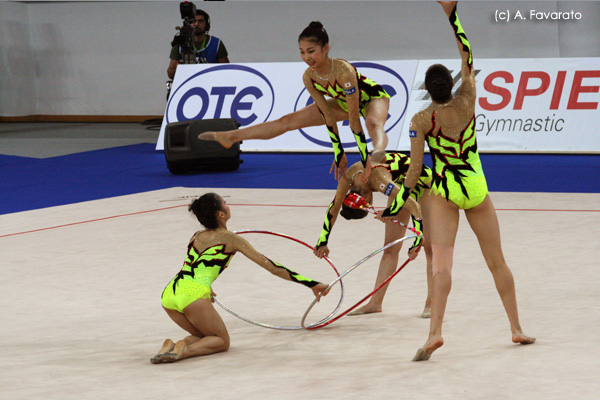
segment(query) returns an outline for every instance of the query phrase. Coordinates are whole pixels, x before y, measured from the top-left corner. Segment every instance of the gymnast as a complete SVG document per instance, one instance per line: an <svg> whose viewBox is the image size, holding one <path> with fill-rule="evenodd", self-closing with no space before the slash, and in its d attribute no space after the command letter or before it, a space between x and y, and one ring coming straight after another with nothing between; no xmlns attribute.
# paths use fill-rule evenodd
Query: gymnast
<svg viewBox="0 0 600 400"><path fill-rule="evenodd" d="M402 190L396 195L397 204L400 208L419 180L424 150L424 142L428 143L434 166L430 200L429 234L433 253L433 267L430 328L428 339L423 347L419 348L412 361L427 361L434 351L443 345L442 326L447 300L451 287L451 274L453 263L453 253L459 220L459 210L463 209L471 228L477 237L482 253L493 278L510 323L512 342L522 344L533 344L535 339L524 334L519 321L515 289L514 278L503 256L498 220L488 190L477 149L475 126L476 87L471 48L457 15L456 1L440 3L453 29L462 61L461 68L462 83L454 96L452 90L454 84L451 73L445 66L438 64L430 66L425 75L425 87L432 99L432 104L426 109L415 114L411 121L409 133L411 140L411 162ZM381 214L377 217L384 220L394 216Z"/></svg>
<svg viewBox="0 0 600 400"><path fill-rule="evenodd" d="M211 287L212 283L228 265L237 251L241 252L247 257L274 275L286 280L297 282L311 289L317 300L326 293L327 285L304 277L269 259L254 249L248 241L227 229L227 222L231 216L230 210L223 199L215 193L208 193L190 203L189 209L206 229L195 233L188 244L187 256L181 270L166 286L161 297L162 306L172 320L191 335L175 343L170 339L165 340L158 354L149 360L154 364L175 362L182 359L227 351L230 345L230 338L223 321L212 304L211 295L215 295Z"/></svg>
<svg viewBox="0 0 600 400"><path fill-rule="evenodd" d="M337 123L348 119L359 149L362 164L365 168L365 181L370 173L372 156L374 162L382 162L388 141L384 128L388 113L390 96L382 87L358 72L353 65L344 60L329 57L329 37L321 22L313 21L299 36L298 42L301 56L304 62L309 65L303 76L303 82L314 102L306 107L277 119L237 130L218 132L205 132L199 135L199 139L217 141L226 148L237 142L250 139L268 140L290 131L313 126L326 125L331 140L335 155L330 172L334 172L335 179L339 180L347 167L347 159L340 138ZM372 141L373 151L370 157L367 152L367 144L359 116L364 116L367 131Z"/></svg>
<svg viewBox="0 0 600 400"><path fill-rule="evenodd" d="M343 204L345 198L352 193L357 193L371 204L373 197L373 192L380 192L388 196L387 210L393 209L395 196L400 189L410 164L410 158L400 153L391 152L386 154L382 163L373 165L371 174L366 182L362 179L358 179L364 171L362 163L358 162L349 167L339 181L334 199L328 208L321 235L314 250L315 255L320 258L329 254L328 242L331 231L339 213L346 219L362 219L369 213L364 209L355 209ZM427 319L430 315L431 253L431 249L428 237L429 186L432 178L432 172L427 166L423 166L417 186L411 194L410 207L404 207L394 218L406 226L411 215L414 228L423 232L425 237L424 245L427 263L427 275L428 293L424 309L420 316ZM379 287L397 268L402 242L384 250L375 283L375 288ZM388 283L372 296L367 304L347 315L357 315L381 312L383 300L389 284ZM385 226L384 246L404 236L407 227L389 221ZM415 259L421 247L422 238L416 237L407 254L411 260ZM421 223L421 211L424 217ZM426 225L423 230L422 224Z"/></svg>

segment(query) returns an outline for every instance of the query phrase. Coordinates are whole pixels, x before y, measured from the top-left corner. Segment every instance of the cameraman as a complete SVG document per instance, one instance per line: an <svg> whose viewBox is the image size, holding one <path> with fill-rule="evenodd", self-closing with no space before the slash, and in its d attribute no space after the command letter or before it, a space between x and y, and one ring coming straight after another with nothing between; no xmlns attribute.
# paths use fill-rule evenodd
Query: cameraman
<svg viewBox="0 0 600 400"><path fill-rule="evenodd" d="M170 63L167 70L168 77L173 80L177 67L181 63L185 64L204 63L229 63L228 54L224 44L219 38L208 35L210 28L210 17L204 10L197 9L195 19L192 25L194 38L193 39L193 54L186 55L182 54L181 46L173 46L170 55Z"/></svg>

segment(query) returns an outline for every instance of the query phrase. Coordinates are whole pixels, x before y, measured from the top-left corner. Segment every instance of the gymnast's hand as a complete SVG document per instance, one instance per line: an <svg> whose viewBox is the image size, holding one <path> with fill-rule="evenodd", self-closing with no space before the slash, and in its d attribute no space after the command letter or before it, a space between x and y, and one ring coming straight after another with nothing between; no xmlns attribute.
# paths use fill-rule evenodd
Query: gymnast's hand
<svg viewBox="0 0 600 400"><path fill-rule="evenodd" d="M378 210L374 218L380 221L385 223L387 222L391 222L397 218L394 216L388 216L384 217L382 213L386 210Z"/></svg>
<svg viewBox="0 0 600 400"><path fill-rule="evenodd" d="M314 294L317 299L317 301L320 301L321 296L326 296L329 292L329 290L325 291L326 288L327 290L328 285L323 283L319 283L311 288Z"/></svg>
<svg viewBox="0 0 600 400"><path fill-rule="evenodd" d="M412 261L417 257L419 253L422 246L420 244L419 246L412 248L409 249L408 254L409 259Z"/></svg>
<svg viewBox="0 0 600 400"><path fill-rule="evenodd" d="M413 217L418 220L422 220L422 212L420 204L417 202L411 197L408 197L403 206L403 208L408 210Z"/></svg>
<svg viewBox="0 0 600 400"><path fill-rule="evenodd" d="M329 172L330 174L334 171L334 176L337 181L339 181L342 177L347 168L347 159L345 154L343 154L338 167L335 161L335 158L334 160L331 167Z"/></svg>
<svg viewBox="0 0 600 400"><path fill-rule="evenodd" d="M324 256L328 256L330 251L327 246L328 245L321 245L323 246L315 247L313 250L314 254L319 258L323 258Z"/></svg>
<svg viewBox="0 0 600 400"><path fill-rule="evenodd" d="M457 3L457 1L438 1L438 2L442 7L447 16L449 17Z"/></svg>

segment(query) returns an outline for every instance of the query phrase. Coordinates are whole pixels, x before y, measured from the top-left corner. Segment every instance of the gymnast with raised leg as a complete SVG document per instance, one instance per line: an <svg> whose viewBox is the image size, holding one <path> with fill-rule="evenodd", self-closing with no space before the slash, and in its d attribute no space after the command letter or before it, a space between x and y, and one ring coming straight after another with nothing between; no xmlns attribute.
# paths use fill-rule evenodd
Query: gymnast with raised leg
<svg viewBox="0 0 600 400"><path fill-rule="evenodd" d="M365 168L359 161L346 170L338 184L335 196L327 211L321 234L314 250L315 255L321 258L329 255L328 241L332 229L339 213L346 219L363 219L369 212L365 209L356 209L345 204L345 200L349 199L356 194L365 199L367 203L372 204L373 192L379 192L389 196L387 206L389 210L394 208L395 193L399 192L410 164L410 158L402 153L391 152L386 154L382 163L373 165L370 176L366 182L361 178ZM425 238L424 246L427 263L427 297L421 317L426 318L430 316L431 259L431 249L428 237L429 188L432 177L432 172L427 166L423 166L416 188L411 193L410 205L399 211L395 217L402 225L390 221L385 224L384 246L404 236L406 231L406 226L411 216L415 230L422 231ZM379 266L375 284L376 289L397 269L402 242L384 250ZM381 312L385 294L389 286L389 282L375 293L364 306L347 315L358 315ZM423 241L421 237L416 237L407 254L411 260L415 259L421 248Z"/></svg>
<svg viewBox="0 0 600 400"><path fill-rule="evenodd" d="M277 119L237 130L218 132L204 132L197 137L204 140L215 140L228 149L233 143L245 140L256 139L268 140L290 131L313 126L326 125L333 146L335 157L329 173L333 172L336 180L340 179L347 166L347 160L338 131L337 122L349 119L351 129L356 140L365 172L364 179L367 179L371 168L371 157L376 163L383 160L388 140L384 127L388 114L390 96L382 87L359 73L354 66L345 60L329 57L329 37L321 22L313 21L300 35L298 40L301 57L305 63L309 65L303 76L303 82L315 103ZM364 117L368 134L372 141L373 152L368 156L367 145L360 118Z"/></svg>
<svg viewBox="0 0 600 400"><path fill-rule="evenodd" d="M402 190L397 196L400 207L419 180L424 150L424 144L426 140L433 160L433 178L431 186L429 232L433 254L432 301L429 336L424 346L418 349L413 361L428 360L434 351L444 345L442 326L447 300L451 287L451 274L453 263L453 253L459 220L459 210L463 209L468 222L477 238L486 263L493 276L496 287L509 320L513 343L532 344L536 339L524 334L519 321L514 280L511 271L507 265L502 252L499 224L488 190L477 149L475 126L476 87L471 48L457 15L456 2L440 2L453 29L462 61L461 70L462 83L456 94L452 94L453 80L448 68L439 64L431 65L425 75L425 87L432 99L432 105L412 117L409 134L411 141L411 163ZM383 220L391 217L381 214L377 217Z"/></svg>
<svg viewBox="0 0 600 400"><path fill-rule="evenodd" d="M327 285L304 277L269 259L254 249L248 241L227 229L227 222L231 216L230 210L223 199L215 193L208 193L190 203L189 209L206 229L195 233L188 244L187 256L181 270L166 286L161 297L162 306L172 320L191 335L175 343L170 339L165 340L161 349L150 361L155 364L175 362L182 359L227 351L230 345L230 338L224 323L212 304L211 297L214 293L211 287L212 283L227 267L235 253L239 251L266 270L283 279L300 283L311 289L317 299L326 294Z"/></svg>

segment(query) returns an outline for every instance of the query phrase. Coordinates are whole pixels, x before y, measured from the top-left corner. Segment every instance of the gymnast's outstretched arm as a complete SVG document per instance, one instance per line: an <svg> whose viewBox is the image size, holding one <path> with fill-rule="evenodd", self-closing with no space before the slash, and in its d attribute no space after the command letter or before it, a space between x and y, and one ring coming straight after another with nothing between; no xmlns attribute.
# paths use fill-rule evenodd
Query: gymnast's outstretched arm
<svg viewBox="0 0 600 400"><path fill-rule="evenodd" d="M322 231L319 237L317 244L314 249L314 254L320 258L329 254L328 244L329 236L341 209L344 199L348 192L353 186L352 174L362 171L359 164L355 164L347 170L339 181L334 198L327 209L325 220L323 224Z"/></svg>
<svg viewBox="0 0 600 400"><path fill-rule="evenodd" d="M464 31L457 14L457 1L450 1L448 2L439 2L449 19L450 24L454 32L458 48L462 60L461 67L461 74L462 82L460 92L467 93L474 97L475 97L475 76L473 68L473 58L471 46Z"/></svg>
<svg viewBox="0 0 600 400"><path fill-rule="evenodd" d="M280 264L271 260L259 252L245 239L237 235L233 234L233 243L234 251L239 251L251 260L271 273L285 280L296 282L301 284L311 289L318 299L322 295L326 295L326 293L322 293L327 287L327 285L303 276Z"/></svg>

